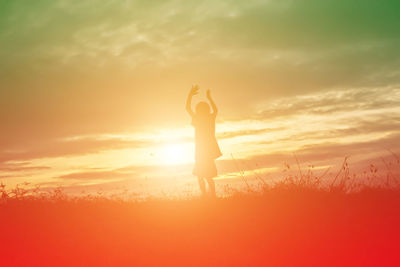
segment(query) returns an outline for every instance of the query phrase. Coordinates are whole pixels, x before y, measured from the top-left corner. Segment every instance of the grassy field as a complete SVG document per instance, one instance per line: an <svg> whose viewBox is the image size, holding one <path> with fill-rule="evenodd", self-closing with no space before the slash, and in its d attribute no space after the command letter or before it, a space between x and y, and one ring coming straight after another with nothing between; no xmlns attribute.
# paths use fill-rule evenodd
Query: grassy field
<svg viewBox="0 0 400 267"><path fill-rule="evenodd" d="M1 237L2 266L399 266L400 210L400 191L398 187L389 188L365 186L354 192L346 192L346 182L339 182L332 187L322 188L317 186L316 179L291 177L273 186L264 185L260 192L238 192L226 198L157 199L142 201L111 199L99 196L69 197L57 190L44 195L38 192L30 194L22 189L7 191L3 188L0 208L2 233Z"/></svg>

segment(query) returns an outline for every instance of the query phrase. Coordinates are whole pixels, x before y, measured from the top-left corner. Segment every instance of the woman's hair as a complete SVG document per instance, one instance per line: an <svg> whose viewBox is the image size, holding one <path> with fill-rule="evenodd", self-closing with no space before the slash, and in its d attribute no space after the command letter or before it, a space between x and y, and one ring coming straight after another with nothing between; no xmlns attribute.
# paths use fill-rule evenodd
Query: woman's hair
<svg viewBox="0 0 400 267"><path fill-rule="evenodd" d="M196 109L196 114L197 114L201 115L210 114L210 108L208 103L204 102L199 102L196 106L195 111Z"/></svg>

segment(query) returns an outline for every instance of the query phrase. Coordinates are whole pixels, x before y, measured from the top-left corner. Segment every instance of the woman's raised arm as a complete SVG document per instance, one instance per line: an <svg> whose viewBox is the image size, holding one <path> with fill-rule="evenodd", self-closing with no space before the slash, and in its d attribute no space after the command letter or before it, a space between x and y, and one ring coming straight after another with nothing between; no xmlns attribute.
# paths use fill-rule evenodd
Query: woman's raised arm
<svg viewBox="0 0 400 267"><path fill-rule="evenodd" d="M218 112L217 106L216 105L213 100L211 96L211 94L210 90L207 90L207 98L209 101L211 105L213 111L213 115L215 115L216 116Z"/></svg>
<svg viewBox="0 0 400 267"><path fill-rule="evenodd" d="M193 116L194 114L191 107L191 101L193 96L197 94L198 94L199 86L195 85L191 87L191 89L187 98L186 105L186 111L190 114L188 115Z"/></svg>

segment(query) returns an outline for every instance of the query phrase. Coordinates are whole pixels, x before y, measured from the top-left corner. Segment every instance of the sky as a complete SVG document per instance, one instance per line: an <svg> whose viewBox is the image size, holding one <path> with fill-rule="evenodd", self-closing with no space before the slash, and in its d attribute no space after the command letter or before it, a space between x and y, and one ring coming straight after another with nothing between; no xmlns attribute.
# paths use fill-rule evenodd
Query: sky
<svg viewBox="0 0 400 267"><path fill-rule="evenodd" d="M139 193L163 193L189 192L195 188L195 180L191 173L193 161L193 130L184 108L187 94L193 84L200 85L201 94L194 99L194 103L205 99L205 90L210 88L219 109L216 131L223 155L217 162L219 173L217 185L240 183L239 170L250 176L260 172L267 180L281 176L286 163L292 164L297 156L303 169L315 165L315 172L336 172L346 155L353 166L361 170L387 156L396 159L400 137L400 21L398 1L315 0L245 1L232 0L204 1L151 1L35 0L0 1L0 181L10 186L25 182L45 187L62 186L76 190L111 190L123 188Z"/></svg>

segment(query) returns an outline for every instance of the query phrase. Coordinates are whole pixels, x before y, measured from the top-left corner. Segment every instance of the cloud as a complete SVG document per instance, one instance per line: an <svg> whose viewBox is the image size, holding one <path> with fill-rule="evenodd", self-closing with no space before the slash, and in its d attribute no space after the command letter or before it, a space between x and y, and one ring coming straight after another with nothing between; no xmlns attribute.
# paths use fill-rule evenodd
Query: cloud
<svg viewBox="0 0 400 267"><path fill-rule="evenodd" d="M321 129L313 131L305 132L274 140L274 142L278 142L291 141L312 140L316 141L321 140L337 140L345 137L354 136L359 136L364 134L383 133L400 133L399 127L400 125L400 117L391 118L387 118L387 120L381 120L386 117L372 120L361 120L358 122L350 123L349 126L345 126L345 128L339 129L333 129L325 130Z"/></svg>
<svg viewBox="0 0 400 267"><path fill-rule="evenodd" d="M31 163L27 162L22 162L24 163L0 163L0 172L11 172L30 171L37 171L48 170L52 168L48 166L32 166L28 165Z"/></svg>
<svg viewBox="0 0 400 267"><path fill-rule="evenodd" d="M227 139L236 137L240 136L257 135L265 133L280 131L284 130L283 126L279 128L272 128L252 129L248 130L230 131L222 132L217 134L217 139Z"/></svg>
<svg viewBox="0 0 400 267"><path fill-rule="evenodd" d="M95 171L91 172L76 172L64 175L59 176L58 178L69 180L82 180L89 181L96 180L103 181L115 179L120 179L130 177L132 177L132 174L126 173L121 173L117 171Z"/></svg>
<svg viewBox="0 0 400 267"><path fill-rule="evenodd" d="M7 150L0 152L0 162L6 162L11 160L16 161L22 161L42 158L61 157L83 155L97 153L108 150L114 150L128 148L138 148L146 146L150 144L148 141L136 140L127 140L115 138L106 139L86 138L77 138L79 139L62 140L58 139L44 140L40 142L37 142L28 147L24 146L23 150Z"/></svg>
<svg viewBox="0 0 400 267"><path fill-rule="evenodd" d="M100 4L88 0L78 1L40 1L35 5L27 5L26 1L18 0L3 5L1 17L4 31L0 38L3 44L11 53L4 53L7 59L3 64L13 65L28 62L41 68L49 66L71 64L76 67L82 67L88 70L117 62L134 66L138 68L150 61L153 68L157 65L200 62L217 58L216 62L236 63L249 63L246 68L261 64L279 76L286 73L291 74L298 79L293 71L300 73L327 76L334 73L344 76L348 73L358 76L368 68L368 74L379 71L382 67L397 66L399 62L396 51L399 40L396 26L400 20L395 11L399 6L397 1L391 0L380 3L368 2L361 4L357 1L278 1L248 1L241 3L234 1L206 1L198 2L170 0L154 2L150 5L143 2L134 2L108 1ZM265 73L265 67L260 70Z"/></svg>
<svg viewBox="0 0 400 267"><path fill-rule="evenodd" d="M400 90L398 87L390 88L365 88L341 90L331 90L327 92L309 94L292 97L283 98L268 102L264 106L260 104L260 109L257 116L258 119L272 119L282 117L297 115L303 115L307 114L312 115L332 115L339 112L360 111L383 111L386 109L397 108L400 101Z"/></svg>

